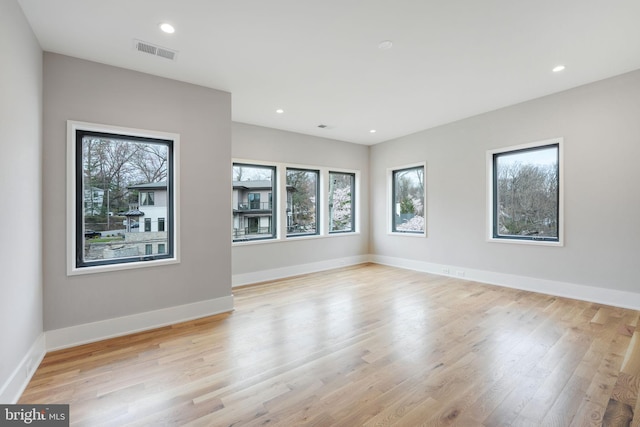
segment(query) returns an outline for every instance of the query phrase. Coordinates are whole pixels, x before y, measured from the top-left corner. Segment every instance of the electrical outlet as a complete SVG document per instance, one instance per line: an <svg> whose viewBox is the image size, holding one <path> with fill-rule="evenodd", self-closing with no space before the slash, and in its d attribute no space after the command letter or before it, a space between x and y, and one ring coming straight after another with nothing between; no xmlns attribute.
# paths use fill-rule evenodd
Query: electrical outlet
<svg viewBox="0 0 640 427"><path fill-rule="evenodd" d="M457 270L459 271L456 271L457 276L462 277L466 276L465 275L465 272L461 270Z"/></svg>
<svg viewBox="0 0 640 427"><path fill-rule="evenodd" d="M442 273L445 274L450 274L450 272L449 268L442 268Z"/></svg>

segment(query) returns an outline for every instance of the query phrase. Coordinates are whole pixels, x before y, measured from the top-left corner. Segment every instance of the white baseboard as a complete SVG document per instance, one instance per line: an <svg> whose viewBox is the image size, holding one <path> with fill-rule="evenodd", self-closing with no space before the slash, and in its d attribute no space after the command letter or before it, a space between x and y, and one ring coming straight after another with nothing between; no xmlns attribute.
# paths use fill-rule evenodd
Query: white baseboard
<svg viewBox="0 0 640 427"><path fill-rule="evenodd" d="M489 284L580 300L636 310L640 310L640 293L636 293L577 284L495 272L471 269L464 267L459 267L378 255L370 255L369 260L374 263L425 272L439 275L448 276Z"/></svg>
<svg viewBox="0 0 640 427"><path fill-rule="evenodd" d="M97 341L147 330L208 316L234 310L233 295L229 296L177 306L131 315L58 329L45 332L47 351L57 350Z"/></svg>
<svg viewBox="0 0 640 427"><path fill-rule="evenodd" d="M322 271L369 262L370 255L363 255L361 256L356 256L340 258L312 263L291 266L248 273L232 275L232 283L233 287L262 282Z"/></svg>
<svg viewBox="0 0 640 427"><path fill-rule="evenodd" d="M5 404L15 404L19 399L46 353L45 342L45 334L41 333L36 339L25 356L24 356L7 381L0 389L0 403Z"/></svg>

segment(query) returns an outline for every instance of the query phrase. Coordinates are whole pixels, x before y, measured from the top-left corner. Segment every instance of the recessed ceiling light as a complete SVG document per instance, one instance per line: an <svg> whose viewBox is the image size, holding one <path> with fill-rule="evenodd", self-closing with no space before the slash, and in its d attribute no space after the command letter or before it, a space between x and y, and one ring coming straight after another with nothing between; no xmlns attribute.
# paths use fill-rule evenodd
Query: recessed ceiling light
<svg viewBox="0 0 640 427"><path fill-rule="evenodd" d="M277 108L276 113L280 114L284 113L284 110L282 109L278 109Z"/></svg>
<svg viewBox="0 0 640 427"><path fill-rule="evenodd" d="M175 31L175 29L171 24L167 23L164 23L160 24L160 29L164 32L169 34L173 34Z"/></svg>
<svg viewBox="0 0 640 427"><path fill-rule="evenodd" d="M376 133L376 130L374 129L372 129L368 132L372 133Z"/></svg>
<svg viewBox="0 0 640 427"><path fill-rule="evenodd" d="M378 46L379 49L386 50L392 48L393 44L394 43L390 40L385 40L381 42L380 42Z"/></svg>
<svg viewBox="0 0 640 427"><path fill-rule="evenodd" d="M565 67L564 65L559 65L555 67L551 70L556 73L562 71L566 68Z"/></svg>

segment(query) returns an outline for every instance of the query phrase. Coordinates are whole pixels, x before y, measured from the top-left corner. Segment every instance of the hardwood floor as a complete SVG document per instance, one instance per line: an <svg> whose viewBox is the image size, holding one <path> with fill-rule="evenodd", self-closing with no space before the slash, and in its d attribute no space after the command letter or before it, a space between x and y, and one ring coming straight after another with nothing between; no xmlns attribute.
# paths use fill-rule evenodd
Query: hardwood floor
<svg viewBox="0 0 640 427"><path fill-rule="evenodd" d="M640 382L640 340L636 331L640 312L370 264L235 289L235 312L50 353L44 359L19 403L69 403L72 426L251 426L268 425L291 426L407 426L430 425L485 426L533 426L640 425L638 393Z"/></svg>

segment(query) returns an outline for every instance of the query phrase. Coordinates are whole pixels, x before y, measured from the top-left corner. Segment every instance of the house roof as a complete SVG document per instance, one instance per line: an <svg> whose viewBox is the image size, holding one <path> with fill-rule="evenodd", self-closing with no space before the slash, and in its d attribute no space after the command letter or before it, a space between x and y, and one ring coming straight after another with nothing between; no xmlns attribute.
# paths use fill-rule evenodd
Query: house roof
<svg viewBox="0 0 640 427"><path fill-rule="evenodd" d="M257 180L253 181L233 181L233 189L249 189L253 190L262 189L271 189L273 185L273 182L268 180Z"/></svg>
<svg viewBox="0 0 640 427"><path fill-rule="evenodd" d="M165 181L160 181L162 182L145 183L133 185L126 187L129 189L144 190L142 189L157 190L166 190L167 186L167 182Z"/></svg>
<svg viewBox="0 0 640 427"><path fill-rule="evenodd" d="M144 216L145 214L145 213L137 209L132 209L134 210L130 210L121 214L123 216L131 217L135 217Z"/></svg>
<svg viewBox="0 0 640 427"><path fill-rule="evenodd" d="M253 181L233 181L233 189L256 190L268 190L272 189L273 185L272 181L264 180L257 180ZM297 191L292 185L287 185L286 188L290 191Z"/></svg>

